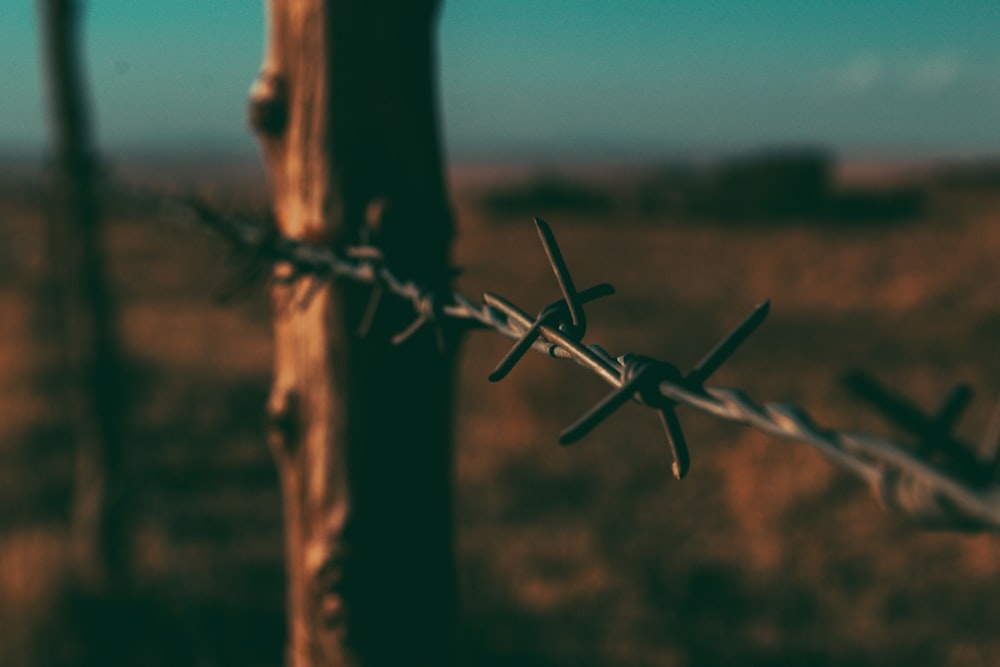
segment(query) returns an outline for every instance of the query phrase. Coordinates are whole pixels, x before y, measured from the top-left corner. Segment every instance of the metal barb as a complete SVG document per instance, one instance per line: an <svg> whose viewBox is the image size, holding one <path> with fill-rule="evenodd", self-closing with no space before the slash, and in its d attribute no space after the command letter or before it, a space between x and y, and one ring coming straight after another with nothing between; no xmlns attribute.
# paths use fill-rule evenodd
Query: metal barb
<svg viewBox="0 0 1000 667"><path fill-rule="evenodd" d="M441 301L433 292L420 295L416 300L414 305L418 315L411 324L405 329L391 338L393 345L402 345L426 325L434 326L435 334L439 351L443 353L446 349L441 323L441 310L440 305Z"/></svg>
<svg viewBox="0 0 1000 667"><path fill-rule="evenodd" d="M623 369L621 385L561 433L559 441L564 445L572 444L583 437L632 398L637 398L643 403L657 410L673 456L673 474L678 479L683 479L690 466L690 459L684 434L674 409L676 403L660 394L659 387L662 382L681 382L681 376L677 369L671 364L640 355L633 355L627 358Z"/></svg>
<svg viewBox="0 0 1000 667"><path fill-rule="evenodd" d="M584 336L586 331L586 321L585 312L571 276L551 228L543 219L536 217L534 222L547 257L568 308L571 321L560 323L564 331L578 340Z"/></svg>
<svg viewBox="0 0 1000 667"><path fill-rule="evenodd" d="M932 420L943 434L949 433L957 424L963 414L971 403L974 391L968 384L959 384L951 390L934 416Z"/></svg>
<svg viewBox="0 0 1000 667"><path fill-rule="evenodd" d="M936 413L928 414L908 398L892 391L864 372L856 371L844 377L844 384L855 394L873 404L886 419L916 438L916 456L922 460L941 459L942 468L977 485L982 485L992 479L994 472L991 463L982 461L972 447L955 437L952 432L962 413L971 402L973 391L968 385L960 384L952 389Z"/></svg>
<svg viewBox="0 0 1000 667"><path fill-rule="evenodd" d="M367 305L361 320L358 325L357 330L357 336L360 338L366 338L369 333L374 323L375 318L385 292L385 287L380 283L375 283L372 286Z"/></svg>
<svg viewBox="0 0 1000 667"><path fill-rule="evenodd" d="M326 281L321 276L315 275L309 275L305 292L299 300L297 306L300 311L304 311L308 309L314 299L322 288L326 285Z"/></svg>
<svg viewBox="0 0 1000 667"><path fill-rule="evenodd" d="M673 365L642 356L629 355L623 358L622 385L563 432L559 439L561 444L570 444L580 439L636 394L643 403L657 409L674 458L673 471L676 478L681 479L685 476L690 466L690 458L682 428L674 410L676 402L665 398L660 393L659 385L663 382L670 382L682 386L690 391L701 391L705 380L725 362L736 350L763 322L769 311L770 301L766 300L760 304L738 325L718 343L688 375L683 377Z"/></svg>
<svg viewBox="0 0 1000 667"><path fill-rule="evenodd" d="M544 327L557 328L576 341L581 341L586 332L586 318L583 305L595 299L614 294L614 289L610 284L603 283L578 293L550 225L540 218L535 218L534 222L547 257L563 296L563 300L552 302L543 308L533 322L488 376L489 382L498 382L506 376L541 336Z"/></svg>
<svg viewBox="0 0 1000 667"><path fill-rule="evenodd" d="M854 371L843 377L843 384L850 391L876 408L887 420L908 433L918 438L919 442L929 446L939 440L946 439L960 416L971 400L971 389L962 384L952 390L936 414L930 415L908 398L891 390L866 372Z"/></svg>
<svg viewBox="0 0 1000 667"><path fill-rule="evenodd" d="M542 334L543 327L547 326L558 327L567 323L570 316L569 307L564 299L550 303L543 308L533 322L498 364L488 377L490 382L497 382L503 379L513 368L533 345ZM601 283L576 294L576 299L581 305L614 294L614 289L610 284ZM573 335L563 329L566 335L577 340Z"/></svg>
<svg viewBox="0 0 1000 667"><path fill-rule="evenodd" d="M241 224L232 218L216 211L203 199L196 197L188 197L181 202L193 212L203 224L222 236L234 246L244 253L243 266L230 278L223 281L215 290L215 301L220 304L227 304L258 286L266 285L268 278L267 273L272 260L271 249L276 240L274 225L260 225L252 226Z"/></svg>
<svg viewBox="0 0 1000 667"><path fill-rule="evenodd" d="M560 444L565 445L573 444L583 438L599 424L630 400L637 394L640 383L644 378L637 374L633 374L629 377L623 374L622 384L608 395L571 425L563 430L559 438Z"/></svg>
<svg viewBox="0 0 1000 667"><path fill-rule="evenodd" d="M869 403L886 419L908 433L922 438L927 429L928 419L923 410L909 399L889 389L869 374L863 371L853 371L842 377L842 385L857 397Z"/></svg>
<svg viewBox="0 0 1000 667"><path fill-rule="evenodd" d="M748 316L714 347L695 367L688 375L685 380L689 386L701 386L737 349L764 321L769 313L771 300L767 299L755 307Z"/></svg>
<svg viewBox="0 0 1000 667"><path fill-rule="evenodd" d="M675 411L671 408L658 410L659 417L664 428L673 457L672 470L675 479L682 480L686 475L690 467L690 458L685 437Z"/></svg>

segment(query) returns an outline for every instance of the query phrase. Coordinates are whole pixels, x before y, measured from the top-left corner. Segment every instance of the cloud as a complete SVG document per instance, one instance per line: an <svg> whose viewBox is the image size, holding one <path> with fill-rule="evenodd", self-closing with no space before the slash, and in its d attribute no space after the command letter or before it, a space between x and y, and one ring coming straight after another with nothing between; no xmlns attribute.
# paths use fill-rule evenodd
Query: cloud
<svg viewBox="0 0 1000 667"><path fill-rule="evenodd" d="M917 94L932 94L940 92L954 84L961 74L962 65L960 59L953 54L939 53L914 63L904 72L903 79L904 88L909 92Z"/></svg>
<svg viewBox="0 0 1000 667"><path fill-rule="evenodd" d="M886 64L881 56L871 53L863 53L856 56L838 68L834 71L830 87L831 92L839 94L860 94L873 88L883 81L886 71Z"/></svg>
<svg viewBox="0 0 1000 667"><path fill-rule="evenodd" d="M951 53L941 52L918 58L900 58L889 60L876 53L862 52L829 71L822 79L826 93L842 96L861 95L877 89L892 90L912 95L931 95L942 92L954 85L961 75L963 67L960 58Z"/></svg>

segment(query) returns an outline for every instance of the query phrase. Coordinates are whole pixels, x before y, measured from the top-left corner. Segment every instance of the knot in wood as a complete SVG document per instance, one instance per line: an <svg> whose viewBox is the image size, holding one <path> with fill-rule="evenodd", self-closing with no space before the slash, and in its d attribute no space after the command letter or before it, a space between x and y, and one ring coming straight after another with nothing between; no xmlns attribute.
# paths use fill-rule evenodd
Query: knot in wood
<svg viewBox="0 0 1000 667"><path fill-rule="evenodd" d="M285 131L288 123L288 87L286 79L279 74L272 72L261 72L251 88L248 109L248 122L252 129L262 137L277 138Z"/></svg>
<svg viewBox="0 0 1000 667"><path fill-rule="evenodd" d="M267 420L268 440L274 455L280 458L288 457L294 454L299 447L302 430L299 394L292 390L285 390L274 393L269 401L267 412Z"/></svg>

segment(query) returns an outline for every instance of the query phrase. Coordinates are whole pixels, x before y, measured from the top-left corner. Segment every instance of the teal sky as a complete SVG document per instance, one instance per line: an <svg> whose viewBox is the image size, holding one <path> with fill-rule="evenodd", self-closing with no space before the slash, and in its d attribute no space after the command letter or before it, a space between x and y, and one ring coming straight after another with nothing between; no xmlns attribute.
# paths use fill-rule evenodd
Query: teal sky
<svg viewBox="0 0 1000 667"><path fill-rule="evenodd" d="M446 0L439 30L443 121L446 144L451 158L566 158L603 155L657 157L673 153L741 149L778 144L823 144L848 155L972 155L1000 153L1000 3L951 0L810 1L530 0ZM263 3L256 0L88 0L85 28L87 64L100 143L108 151L156 148L251 152L254 144L244 126L245 96L263 52ZM41 149L47 135L34 2L7 0L0 28L0 150Z"/></svg>

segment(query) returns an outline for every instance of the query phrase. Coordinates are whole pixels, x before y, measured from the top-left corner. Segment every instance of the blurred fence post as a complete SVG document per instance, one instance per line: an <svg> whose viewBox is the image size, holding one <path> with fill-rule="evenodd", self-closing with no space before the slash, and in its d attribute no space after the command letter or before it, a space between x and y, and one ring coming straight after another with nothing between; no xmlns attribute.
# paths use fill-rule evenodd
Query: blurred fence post
<svg viewBox="0 0 1000 667"><path fill-rule="evenodd" d="M275 379L268 407L271 446L277 463L283 496L288 577L289 664L299 667L326 665L450 665L456 592L453 557L451 494L451 412L455 342L428 326L397 347L390 339L413 322L412 307L389 296L374 305L368 288L340 283L313 288L308 278L297 279L278 265L275 301ZM270 178L276 221L283 235L337 246L376 244L399 275L442 290L450 283L449 255L453 224L444 183L437 114L434 49L438 0L267 0L269 43L260 75L251 92L248 120L256 133ZM359 334L360 323L372 319L365 336Z"/></svg>
<svg viewBox="0 0 1000 667"><path fill-rule="evenodd" d="M41 0L39 8L45 48L53 147L53 191L47 225L47 286L41 307L48 311L48 323L59 354L57 392L63 401L76 458L72 526L76 573L83 584L98 591L116 590L128 577L128 538L125 518L122 426L125 418L121 387L122 376L114 322L114 306L105 275L98 196L98 171L92 142L79 43L79 3L72 0Z"/></svg>

